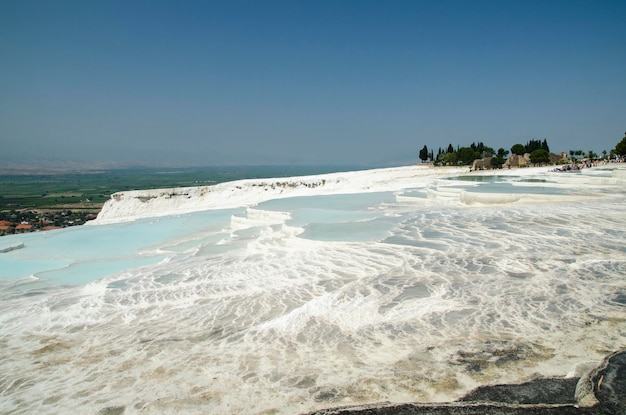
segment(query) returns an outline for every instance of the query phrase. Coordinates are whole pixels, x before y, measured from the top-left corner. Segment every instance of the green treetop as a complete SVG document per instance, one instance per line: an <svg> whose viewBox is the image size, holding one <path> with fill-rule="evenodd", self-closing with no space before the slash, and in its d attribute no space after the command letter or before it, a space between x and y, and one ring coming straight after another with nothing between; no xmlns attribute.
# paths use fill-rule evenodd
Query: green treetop
<svg viewBox="0 0 626 415"><path fill-rule="evenodd" d="M511 153L514 154L519 155L523 155L526 151L526 149L524 145L520 144L516 144L511 147Z"/></svg>
<svg viewBox="0 0 626 415"><path fill-rule="evenodd" d="M544 163L548 163L550 160L549 152L542 148L534 150L531 154L530 152L530 161L534 164L538 164L540 165Z"/></svg>
<svg viewBox="0 0 626 415"><path fill-rule="evenodd" d="M615 152L617 155L626 156L626 132L625 135L623 139L615 146Z"/></svg>

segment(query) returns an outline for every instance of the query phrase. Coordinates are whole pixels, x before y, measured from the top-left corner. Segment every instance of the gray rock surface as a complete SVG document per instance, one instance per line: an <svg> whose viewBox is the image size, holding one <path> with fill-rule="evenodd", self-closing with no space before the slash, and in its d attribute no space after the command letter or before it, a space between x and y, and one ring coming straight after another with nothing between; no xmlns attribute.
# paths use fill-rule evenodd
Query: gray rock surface
<svg viewBox="0 0 626 415"><path fill-rule="evenodd" d="M554 414L575 415L626 415L626 351L622 350L607 357L598 368L579 378L542 378L521 384L484 386L473 391L458 401L444 404L424 404L374 405L328 409L313 412L309 415L480 415L550 415Z"/></svg>

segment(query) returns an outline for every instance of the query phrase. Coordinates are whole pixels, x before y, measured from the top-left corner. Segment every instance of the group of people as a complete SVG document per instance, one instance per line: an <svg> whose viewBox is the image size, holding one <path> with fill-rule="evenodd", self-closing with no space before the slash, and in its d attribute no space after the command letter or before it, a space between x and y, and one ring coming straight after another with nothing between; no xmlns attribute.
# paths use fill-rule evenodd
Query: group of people
<svg viewBox="0 0 626 415"><path fill-rule="evenodd" d="M616 158L609 160L605 159L599 160L586 160L579 163L574 163L566 165L556 167L553 171L559 172L568 171L574 171L581 170L585 168L595 167L600 165L604 165L608 163L616 163L626 162L626 158L622 156L616 156Z"/></svg>

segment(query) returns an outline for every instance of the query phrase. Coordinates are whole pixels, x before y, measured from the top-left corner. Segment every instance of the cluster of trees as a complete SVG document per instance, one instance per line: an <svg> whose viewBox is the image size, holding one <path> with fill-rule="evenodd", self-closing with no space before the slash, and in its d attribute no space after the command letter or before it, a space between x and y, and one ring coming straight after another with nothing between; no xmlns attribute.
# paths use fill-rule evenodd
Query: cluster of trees
<svg viewBox="0 0 626 415"><path fill-rule="evenodd" d="M433 152L429 152L427 146L423 147L419 154L420 159L424 162L429 159L439 164L448 165L462 165L471 164L474 160L494 156L495 154L501 155L503 159L509 152L501 148L495 153L493 148L486 146L481 142L478 143L473 143L467 147L457 147L455 151L454 147L450 143L446 150L445 150L440 147L435 158Z"/></svg>
<svg viewBox="0 0 626 415"><path fill-rule="evenodd" d="M540 150L545 150L549 154L550 150L546 139L542 140L536 140L532 139L525 144L527 145L517 144L513 145L511 149L512 154L522 155L527 153L531 155L533 151Z"/></svg>
<svg viewBox="0 0 626 415"><path fill-rule="evenodd" d="M437 165L470 165L476 160L491 157L491 165L495 168L500 168L504 163L510 151L500 148L497 151L481 142L475 143L473 142L470 146L454 148L451 143L445 150L439 146L436 158L431 150L429 151L426 145L419 151L419 157L424 163L429 159ZM539 164L542 160L549 161L549 149L546 138L542 141L538 140L531 140L524 145L520 144L515 144L511 149L511 153L522 155L526 153L531 153L531 161L533 152L539 151L536 155Z"/></svg>
<svg viewBox="0 0 626 415"><path fill-rule="evenodd" d="M614 158L615 156L619 156L626 157L626 132L625 135L621 141L617 143L614 149L611 149L609 153L605 150L602 151L602 158ZM582 158L597 159L599 155L590 149L587 153L581 150L569 150L569 154L572 159Z"/></svg>
<svg viewBox="0 0 626 415"><path fill-rule="evenodd" d="M533 164L539 164L539 165L550 162L550 152L548 144L546 138L542 141L533 139L526 143L526 145L516 144L511 148L511 153L518 155L530 154L530 159Z"/></svg>
<svg viewBox="0 0 626 415"><path fill-rule="evenodd" d="M586 153L582 150L569 150L570 157L574 160L578 158L582 158L586 157L590 159L594 159L598 157L597 153L594 152L590 150ZM605 158L607 153L607 152L604 149L603 154Z"/></svg>
<svg viewBox="0 0 626 415"><path fill-rule="evenodd" d="M470 165L476 160L491 157L491 165L495 168L499 168L504 164L509 152L501 147L496 151L492 148L485 145L482 142L474 143L467 147L458 147L455 149L450 143L446 149L439 147L436 157L432 151L428 149L425 144L419 152L419 158L424 162L429 160L437 165ZM529 154L531 163L536 164L548 163L550 160L550 151L547 139L539 140L531 139L525 145L521 144L516 144L511 147L510 154L520 155ZM610 152L611 156L616 155L626 156L626 132L625 137L616 145L615 149ZM586 153L581 150L570 150L570 157L575 159L575 156L586 157L591 159L599 157L592 151ZM605 149L602 153L606 159L607 153Z"/></svg>

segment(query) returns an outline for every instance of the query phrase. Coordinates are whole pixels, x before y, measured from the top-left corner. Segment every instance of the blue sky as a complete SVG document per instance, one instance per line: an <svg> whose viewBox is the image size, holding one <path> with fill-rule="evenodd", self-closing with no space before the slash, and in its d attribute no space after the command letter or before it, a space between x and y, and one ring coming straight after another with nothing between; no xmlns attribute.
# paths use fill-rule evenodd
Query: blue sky
<svg viewBox="0 0 626 415"><path fill-rule="evenodd" d="M96 160L165 164L298 164L387 165L413 163L424 143L430 148L464 145L479 141L496 148L546 138L552 151L611 150L626 130L626 1L223 1L0 1L0 6L0 153L4 158L33 156L65 159Z"/></svg>

